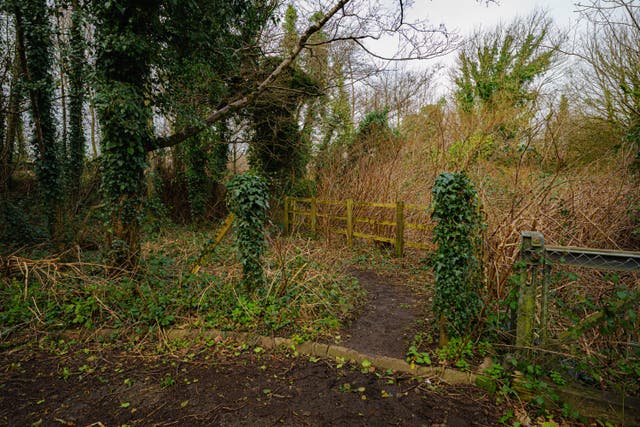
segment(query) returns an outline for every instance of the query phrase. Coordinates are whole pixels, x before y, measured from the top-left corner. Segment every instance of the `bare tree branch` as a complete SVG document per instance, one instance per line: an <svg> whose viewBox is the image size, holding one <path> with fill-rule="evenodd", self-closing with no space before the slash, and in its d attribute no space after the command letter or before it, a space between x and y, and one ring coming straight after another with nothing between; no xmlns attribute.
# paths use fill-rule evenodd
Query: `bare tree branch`
<svg viewBox="0 0 640 427"><path fill-rule="evenodd" d="M301 52L310 37L324 27L326 23L344 7L344 6L352 0L340 0L316 23L310 25L307 29L300 37L290 56L281 61L279 65L252 91L246 94L242 95L223 106L217 109L204 119L203 123L196 126L192 126L170 136L157 138L145 147L146 151L151 151L167 147L171 147L203 131L210 125L216 122L231 112L243 108L260 95L282 74L285 69L291 65Z"/></svg>

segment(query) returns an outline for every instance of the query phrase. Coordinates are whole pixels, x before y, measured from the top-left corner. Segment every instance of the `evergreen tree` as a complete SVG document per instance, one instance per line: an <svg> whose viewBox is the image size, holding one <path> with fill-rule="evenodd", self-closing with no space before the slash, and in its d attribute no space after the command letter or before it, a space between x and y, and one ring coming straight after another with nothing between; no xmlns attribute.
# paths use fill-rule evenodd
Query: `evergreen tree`
<svg viewBox="0 0 640 427"><path fill-rule="evenodd" d="M543 13L534 13L525 21L517 20L508 27L498 27L494 31L476 35L460 53L458 59L458 70L454 81L456 86L456 97L463 111L469 112L478 107L492 107L503 102L516 106L535 99L536 91L531 86L535 79L548 71L558 56L558 44L551 39L552 23Z"/></svg>

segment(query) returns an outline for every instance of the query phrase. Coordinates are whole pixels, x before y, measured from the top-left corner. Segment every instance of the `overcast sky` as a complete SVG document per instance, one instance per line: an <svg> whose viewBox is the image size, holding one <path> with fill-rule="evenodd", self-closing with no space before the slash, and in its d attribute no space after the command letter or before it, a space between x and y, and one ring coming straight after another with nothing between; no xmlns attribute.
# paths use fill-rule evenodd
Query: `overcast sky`
<svg viewBox="0 0 640 427"><path fill-rule="evenodd" d="M442 23L450 30L457 30L464 36L480 26L491 28L500 21L509 23L515 16L526 16L536 8L545 9L558 25L567 28L576 21L577 16L574 12L575 8L575 0L501 0L487 4L485 1L467 0L416 0L407 14L413 18L426 18L432 23L438 25Z"/></svg>
<svg viewBox="0 0 640 427"><path fill-rule="evenodd" d="M454 31L464 38L480 28L491 29L500 22L508 24L516 17L525 17L536 9L544 9L557 26L564 30L574 30L578 22L578 15L575 4L576 0L499 0L491 2L471 0L414 0L413 6L405 12L408 20L426 20L436 27L443 23L449 31ZM457 56L455 51L446 56L426 61L411 61L408 68L417 69L422 69L439 63L449 67L453 65ZM386 45L381 50L387 54L394 49L390 45ZM439 73L438 81L446 82L447 78L444 73ZM383 40L383 45L390 42Z"/></svg>

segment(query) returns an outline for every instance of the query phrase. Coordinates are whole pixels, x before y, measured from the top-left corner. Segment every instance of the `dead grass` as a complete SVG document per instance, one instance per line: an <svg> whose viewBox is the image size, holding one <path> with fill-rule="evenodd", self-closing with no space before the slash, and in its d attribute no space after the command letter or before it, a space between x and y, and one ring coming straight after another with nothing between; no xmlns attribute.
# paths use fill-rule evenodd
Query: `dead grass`
<svg viewBox="0 0 640 427"><path fill-rule="evenodd" d="M521 231L528 230L540 231L548 244L609 249L640 250L640 242L633 232L638 226L638 218L633 216L640 203L639 180L631 173L629 166L635 152L622 144L621 149L605 151L606 156L587 162L588 154L577 156L575 144L567 143L567 124L534 123L519 136L525 149L506 144L503 151L489 155L487 146L499 147L503 143L490 132L503 118L498 113L474 120L461 119L438 108L426 109L422 118L412 118L405 130L406 137L392 150L356 154L337 151L327 167L319 172L318 198L336 200L350 199L372 202L392 202L400 200L417 205L430 206L432 184L438 173L449 170L465 170L476 186L487 226L484 253L488 303L493 304L507 297L513 286L509 281L514 264L518 260ZM620 283L614 283L610 275L582 269L575 280L560 279L552 285L558 300L570 305L578 302L577 296L591 298L596 305L602 304L622 285L633 291L640 290L640 275L620 275ZM594 329L581 338L580 347L586 354L603 353L607 347L617 353L630 348L627 344L617 345L632 335L616 333L609 337ZM554 332L559 333L572 323L555 305ZM427 211L417 221L430 225ZM377 213L379 220L389 220L383 213ZM582 317L591 313L583 309ZM511 115L508 120L521 120Z"/></svg>

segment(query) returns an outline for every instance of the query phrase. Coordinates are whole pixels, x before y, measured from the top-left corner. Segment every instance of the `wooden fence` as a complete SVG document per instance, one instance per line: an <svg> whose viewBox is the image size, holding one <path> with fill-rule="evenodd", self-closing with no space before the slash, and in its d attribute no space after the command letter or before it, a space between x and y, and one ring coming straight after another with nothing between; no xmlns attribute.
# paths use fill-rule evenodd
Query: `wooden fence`
<svg viewBox="0 0 640 427"><path fill-rule="evenodd" d="M403 256L405 247L432 250L431 237L432 226L429 219L429 207L407 204L402 201L394 203L381 203L359 202L350 199L342 201L334 200L324 200L313 198L303 198L285 197L284 206L284 230L286 234L290 233L294 226L307 225L312 235L316 235L319 231L323 231L326 235L335 234L345 235L347 244L350 248L355 238L359 238L388 243L393 245L395 255L399 257Z"/></svg>

